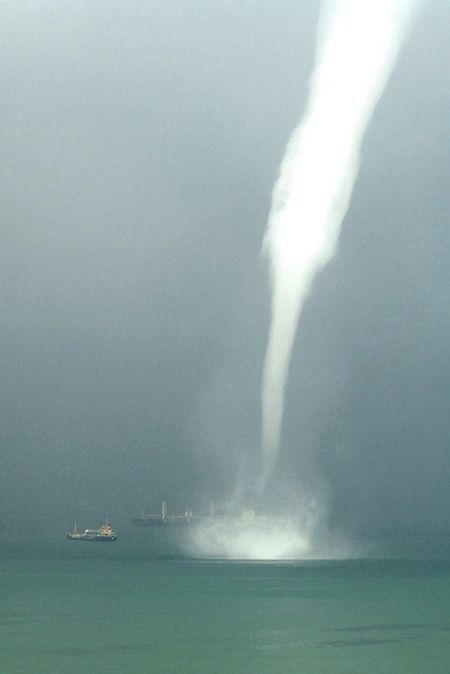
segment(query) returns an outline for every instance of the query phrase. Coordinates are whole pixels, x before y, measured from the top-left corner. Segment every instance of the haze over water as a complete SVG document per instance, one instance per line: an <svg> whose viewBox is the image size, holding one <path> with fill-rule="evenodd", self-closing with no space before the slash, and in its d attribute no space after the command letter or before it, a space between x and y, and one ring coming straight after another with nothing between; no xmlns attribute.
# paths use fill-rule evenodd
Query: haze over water
<svg viewBox="0 0 450 674"><path fill-rule="evenodd" d="M374 543L384 552L394 541L429 534L439 541L448 535L450 459L449 454L449 235L446 145L450 88L448 62L450 9L447 3L427 3L406 41L365 136L361 154L361 169L339 242L339 253L320 273L302 313L301 338L294 346L283 424L283 446L268 490L252 500L243 486L258 481L261 466L259 386L269 318L266 271L260 259L260 244L280 154L302 110L308 110L309 78L314 71L319 2L215 4L214 9L194 2L129 4L91 3L8 2L4 3L1 72L4 87L2 157L4 169L1 256L0 500L4 546L63 537L76 518L79 527L97 527L108 517L120 534L120 546L135 514L157 511L166 499L172 512L206 513L211 499L233 515L206 533L195 554L281 558L360 554Z"/></svg>

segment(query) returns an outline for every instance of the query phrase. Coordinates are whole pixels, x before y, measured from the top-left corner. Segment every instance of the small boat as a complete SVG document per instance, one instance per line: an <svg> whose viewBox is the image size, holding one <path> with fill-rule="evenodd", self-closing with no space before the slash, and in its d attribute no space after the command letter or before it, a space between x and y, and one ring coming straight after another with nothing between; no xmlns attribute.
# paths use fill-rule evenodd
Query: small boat
<svg viewBox="0 0 450 674"><path fill-rule="evenodd" d="M74 524L74 530L67 534L67 539L72 540L94 541L97 542L103 541L108 542L116 541L118 537L116 533L114 532L110 523L107 521L98 529L86 529L82 532L77 532L76 521Z"/></svg>

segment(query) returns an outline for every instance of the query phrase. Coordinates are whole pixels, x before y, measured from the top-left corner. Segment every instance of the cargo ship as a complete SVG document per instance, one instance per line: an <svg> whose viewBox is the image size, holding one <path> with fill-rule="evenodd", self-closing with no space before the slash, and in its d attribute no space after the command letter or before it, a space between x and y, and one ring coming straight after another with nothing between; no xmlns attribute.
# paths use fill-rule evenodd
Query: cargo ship
<svg viewBox="0 0 450 674"><path fill-rule="evenodd" d="M73 532L67 533L67 539L72 540L76 540L100 542L112 542L117 540L118 536L113 530L111 524L107 521L98 529L85 529L84 532L78 532L75 522Z"/></svg>
<svg viewBox="0 0 450 674"><path fill-rule="evenodd" d="M186 510L184 514L180 515L169 515L166 501L163 501L161 505L161 514L145 514L144 512L138 517L132 519L133 524L144 527L181 527L189 525L193 521L197 519L193 515L191 510Z"/></svg>

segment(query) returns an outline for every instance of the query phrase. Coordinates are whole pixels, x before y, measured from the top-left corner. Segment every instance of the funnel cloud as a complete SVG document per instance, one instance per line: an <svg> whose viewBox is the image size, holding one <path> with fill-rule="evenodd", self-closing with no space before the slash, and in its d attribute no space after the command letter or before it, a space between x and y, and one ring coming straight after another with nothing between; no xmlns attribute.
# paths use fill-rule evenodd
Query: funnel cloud
<svg viewBox="0 0 450 674"><path fill-rule="evenodd" d="M348 208L359 167L361 143L377 102L385 87L417 3L413 0L336 0L324 4L319 29L316 63L311 82L309 99L303 119L293 133L287 147L273 192L272 205L263 246L269 259L272 288L271 324L264 366L262 388L262 417L263 481L270 475L279 452L285 392L289 364L299 317L317 273L335 254L342 222Z"/></svg>

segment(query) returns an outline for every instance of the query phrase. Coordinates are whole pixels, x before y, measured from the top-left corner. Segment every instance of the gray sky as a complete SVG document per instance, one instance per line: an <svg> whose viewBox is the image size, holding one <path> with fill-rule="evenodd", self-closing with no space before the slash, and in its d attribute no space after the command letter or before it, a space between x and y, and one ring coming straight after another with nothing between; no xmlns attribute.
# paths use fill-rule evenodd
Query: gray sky
<svg viewBox="0 0 450 674"><path fill-rule="evenodd" d="M38 1L1 3L2 165L0 452L0 504L5 522L59 526L75 517L92 526L105 514L125 522L144 507L155 510L163 497L176 509L201 508L212 498L226 498L234 489L237 477L258 464L260 447L259 388L268 323L269 293L266 270L260 251L274 178L287 140L302 111L313 61L318 2L193 1ZM276 479L300 491L316 479L328 494L331 524L360 532L445 528L450 507L450 354L449 256L450 94L449 45L450 6L445 0L429 0L410 36L364 143L361 172L343 229L338 256L318 278L302 319L290 373L282 451Z"/></svg>

